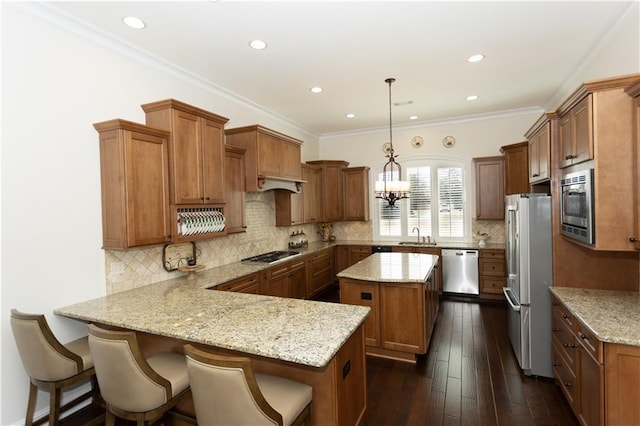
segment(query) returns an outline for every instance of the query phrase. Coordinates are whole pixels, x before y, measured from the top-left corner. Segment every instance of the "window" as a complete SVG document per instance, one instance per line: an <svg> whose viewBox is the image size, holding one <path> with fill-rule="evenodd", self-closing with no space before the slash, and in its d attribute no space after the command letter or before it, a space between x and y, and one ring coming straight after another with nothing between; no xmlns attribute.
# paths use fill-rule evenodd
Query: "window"
<svg viewBox="0 0 640 426"><path fill-rule="evenodd" d="M408 240L419 236L415 229L419 229L421 237L430 237L438 241L470 241L471 220L469 207L466 200L466 190L469 186L467 173L468 163L441 159L416 159L407 161L402 164L405 174L403 178L411 182L410 199L397 202L395 207L389 207L384 200L374 199L374 232L379 239ZM382 179L381 167L375 175L377 181Z"/></svg>

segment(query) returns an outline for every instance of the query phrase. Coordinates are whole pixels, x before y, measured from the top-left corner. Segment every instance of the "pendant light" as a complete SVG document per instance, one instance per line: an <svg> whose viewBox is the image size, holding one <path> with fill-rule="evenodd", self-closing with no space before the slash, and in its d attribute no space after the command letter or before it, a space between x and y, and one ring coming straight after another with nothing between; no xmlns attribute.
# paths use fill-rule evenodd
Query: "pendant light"
<svg viewBox="0 0 640 426"><path fill-rule="evenodd" d="M375 192L376 198L382 199L387 201L389 207L394 207L397 200L408 198L410 189L410 181L402 181L402 167L394 160L397 156L394 152L392 137L392 117L391 86L394 81L395 83L395 78L388 78L384 81L389 85L389 148L386 157L389 161L383 166L382 180L375 182Z"/></svg>

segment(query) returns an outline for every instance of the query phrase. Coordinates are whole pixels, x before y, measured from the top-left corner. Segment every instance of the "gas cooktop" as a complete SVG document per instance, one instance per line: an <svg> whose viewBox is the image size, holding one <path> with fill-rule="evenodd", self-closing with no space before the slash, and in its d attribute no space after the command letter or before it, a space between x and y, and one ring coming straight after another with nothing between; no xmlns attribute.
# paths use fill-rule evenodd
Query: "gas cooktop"
<svg viewBox="0 0 640 426"><path fill-rule="evenodd" d="M263 263L267 264L271 263L293 256L300 254L300 252L296 251L273 251L270 252L243 259L242 258L241 263Z"/></svg>

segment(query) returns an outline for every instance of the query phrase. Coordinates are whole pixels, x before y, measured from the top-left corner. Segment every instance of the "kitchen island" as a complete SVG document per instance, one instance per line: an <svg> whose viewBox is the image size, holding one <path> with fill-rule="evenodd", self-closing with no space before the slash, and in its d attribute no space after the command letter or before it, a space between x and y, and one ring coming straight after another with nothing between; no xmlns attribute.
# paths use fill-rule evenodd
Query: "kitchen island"
<svg viewBox="0 0 640 426"><path fill-rule="evenodd" d="M361 424L366 406L365 369L363 323L370 310L362 307L249 294L208 290L209 282L179 278L56 309L55 314L108 327L137 331L146 357L161 350L182 351L183 343L194 343L212 351L248 356L255 371L283 376L309 384L313 387L312 415L314 424L323 425L335 424L346 425Z"/></svg>
<svg viewBox="0 0 640 426"><path fill-rule="evenodd" d="M426 353L438 311L439 301L437 277L435 271L438 267L438 256L418 253L375 253L337 274L340 280L340 303L367 306L372 308L364 327L366 350L367 354L412 362L416 362L416 355Z"/></svg>

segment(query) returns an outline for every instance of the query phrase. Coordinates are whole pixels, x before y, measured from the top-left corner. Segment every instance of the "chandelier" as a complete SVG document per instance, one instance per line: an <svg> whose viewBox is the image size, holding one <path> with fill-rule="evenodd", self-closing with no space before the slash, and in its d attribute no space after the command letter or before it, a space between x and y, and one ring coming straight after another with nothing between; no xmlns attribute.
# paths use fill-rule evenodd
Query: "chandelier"
<svg viewBox="0 0 640 426"><path fill-rule="evenodd" d="M395 155L392 140L392 117L391 86L394 81L395 83L395 78L388 78L384 81L389 84L389 143L386 157L389 161L383 166L382 180L376 181L375 186L375 190L376 198L382 199L387 201L389 207L394 207L397 200L408 198L410 189L410 181L402 181L402 168L395 160L398 155Z"/></svg>

